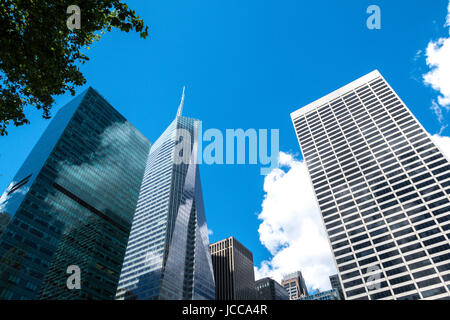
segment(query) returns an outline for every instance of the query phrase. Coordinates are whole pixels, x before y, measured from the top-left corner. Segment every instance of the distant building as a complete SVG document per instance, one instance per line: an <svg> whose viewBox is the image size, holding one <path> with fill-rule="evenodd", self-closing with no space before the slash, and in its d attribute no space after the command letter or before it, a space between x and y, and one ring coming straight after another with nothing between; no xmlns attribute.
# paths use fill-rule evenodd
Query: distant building
<svg viewBox="0 0 450 320"><path fill-rule="evenodd" d="M214 272L216 291L216 300L252 300L256 298L255 281L254 277L253 256L251 252L234 238L231 237L211 244L209 248L211 253Z"/></svg>
<svg viewBox="0 0 450 320"><path fill-rule="evenodd" d="M338 291L336 289L332 289L332 290L320 292L310 295L306 297L299 298L298 300L340 300Z"/></svg>
<svg viewBox="0 0 450 320"><path fill-rule="evenodd" d="M291 300L297 300L301 297L307 296L308 292L307 287L301 272L298 271L293 273L284 276L281 284L287 291Z"/></svg>
<svg viewBox="0 0 450 320"><path fill-rule="evenodd" d="M337 290L339 294L339 296L341 300L345 300L345 296L344 296L341 283L338 275L336 274L329 277L331 285L332 288Z"/></svg>
<svg viewBox="0 0 450 320"><path fill-rule="evenodd" d="M256 281L255 286L256 291L258 300L289 300L289 295L286 289L273 279L267 277Z"/></svg>

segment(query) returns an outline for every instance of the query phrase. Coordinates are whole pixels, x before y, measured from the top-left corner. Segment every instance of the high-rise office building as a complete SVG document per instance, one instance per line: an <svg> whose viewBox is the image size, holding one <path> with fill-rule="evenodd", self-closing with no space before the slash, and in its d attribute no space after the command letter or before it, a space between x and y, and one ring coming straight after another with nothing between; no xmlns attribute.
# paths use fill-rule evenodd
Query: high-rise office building
<svg viewBox="0 0 450 320"><path fill-rule="evenodd" d="M161 136L152 146L148 157L147 164L121 273L116 299L129 299L148 300L152 299L165 300L214 299L215 289L211 258L208 248L209 242L202 195L199 168L197 162L197 132L201 121L181 116L184 94L177 116Z"/></svg>
<svg viewBox="0 0 450 320"><path fill-rule="evenodd" d="M291 273L284 276L283 277L281 285L286 289L289 295L290 300L297 300L302 297L304 297L308 295L308 290L304 279L300 270L295 272Z"/></svg>
<svg viewBox="0 0 450 320"><path fill-rule="evenodd" d="M344 300L344 296L341 283L340 282L339 276L336 274L329 277L332 289L336 289L339 295L339 299L342 300Z"/></svg>
<svg viewBox="0 0 450 320"><path fill-rule="evenodd" d="M1 198L0 207L0 299L113 299L115 294L133 216L145 167L150 142L93 89L91 87L59 110ZM77 266L80 271L81 288L70 290L67 285L69 266Z"/></svg>
<svg viewBox="0 0 450 320"><path fill-rule="evenodd" d="M450 164L425 130L378 71L374 71L330 94L292 113L292 119L320 209L346 299L448 299L450 295L450 246L449 241L450 219Z"/></svg>
<svg viewBox="0 0 450 320"><path fill-rule="evenodd" d="M259 300L289 300L289 295L286 289L282 286L276 281L270 278L266 277L258 280L255 282L256 294L257 292L256 298Z"/></svg>
<svg viewBox="0 0 450 320"><path fill-rule="evenodd" d="M216 300L252 300L256 298L255 283L253 260L253 256L251 252L233 237L228 238L211 244L210 247L216 284Z"/></svg>

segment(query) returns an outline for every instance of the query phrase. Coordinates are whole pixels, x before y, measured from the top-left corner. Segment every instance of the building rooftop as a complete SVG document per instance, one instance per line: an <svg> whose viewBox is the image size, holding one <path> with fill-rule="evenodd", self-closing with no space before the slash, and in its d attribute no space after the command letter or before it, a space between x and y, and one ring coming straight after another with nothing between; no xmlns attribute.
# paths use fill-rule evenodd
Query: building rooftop
<svg viewBox="0 0 450 320"><path fill-rule="evenodd" d="M372 80L382 76L378 70L375 70L371 72L344 86L303 107L291 113L291 118L294 119L298 118L298 117L311 111L316 108L321 106L332 100L337 98L342 95L347 93L352 90L357 88L362 85Z"/></svg>

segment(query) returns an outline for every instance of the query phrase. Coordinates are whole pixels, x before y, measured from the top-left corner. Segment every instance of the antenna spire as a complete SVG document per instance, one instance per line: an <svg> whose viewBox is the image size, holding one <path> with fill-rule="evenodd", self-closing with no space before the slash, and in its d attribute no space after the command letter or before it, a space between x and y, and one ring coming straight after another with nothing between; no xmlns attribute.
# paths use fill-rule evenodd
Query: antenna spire
<svg viewBox="0 0 450 320"><path fill-rule="evenodd" d="M182 115L182 111L184 103L185 95L185 86L183 86L182 96L181 99L180 104L178 108L177 115L177 117L180 117Z"/></svg>

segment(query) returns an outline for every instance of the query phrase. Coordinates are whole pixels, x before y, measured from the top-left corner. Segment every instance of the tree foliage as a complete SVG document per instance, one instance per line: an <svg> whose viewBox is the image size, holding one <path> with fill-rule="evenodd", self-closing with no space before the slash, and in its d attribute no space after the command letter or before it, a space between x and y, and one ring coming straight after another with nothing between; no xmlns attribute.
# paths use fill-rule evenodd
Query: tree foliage
<svg viewBox="0 0 450 320"><path fill-rule="evenodd" d="M7 127L11 122L17 126L29 123L24 111L26 106L32 106L42 111L42 116L48 120L54 100L53 96L59 95L68 91L74 96L76 87L85 84L86 80L78 67L90 59L82 51L100 38L103 33L108 32L115 28L125 32L134 31L140 34L141 38L146 38L148 34L148 28L140 17L124 3L118 0L0 0L0 135L7 135ZM81 10L81 28L70 30L67 26L67 19L71 16L67 12L67 8L75 3Z"/></svg>

